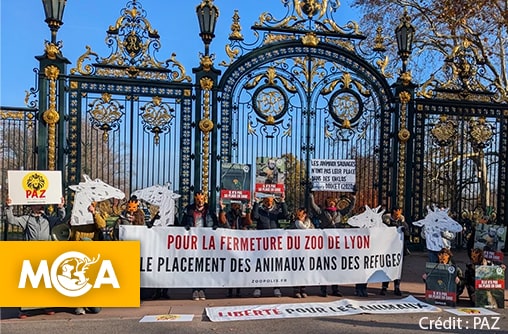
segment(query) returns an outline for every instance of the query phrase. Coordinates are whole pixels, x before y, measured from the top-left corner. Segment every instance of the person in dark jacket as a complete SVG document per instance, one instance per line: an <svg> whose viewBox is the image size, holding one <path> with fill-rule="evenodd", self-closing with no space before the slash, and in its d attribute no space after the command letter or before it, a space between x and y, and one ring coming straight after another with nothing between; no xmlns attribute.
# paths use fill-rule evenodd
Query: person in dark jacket
<svg viewBox="0 0 508 334"><path fill-rule="evenodd" d="M319 220L319 228L345 228L350 226L342 222L342 215L339 208L337 206L338 201L335 197L330 197L326 198L324 208L322 208L316 204L313 193L310 193L310 203L312 208ZM338 286L339 285L335 284L331 286L333 296L342 297L343 295L340 291ZM328 297L327 286L320 286L321 297Z"/></svg>
<svg viewBox="0 0 508 334"><path fill-rule="evenodd" d="M402 208L396 206L392 208L391 212L387 213L382 216L383 223L389 226L394 226L401 229L404 234L404 253L406 254L408 253L406 244L408 240L409 236L409 227L402 213ZM394 279L394 294L401 297L402 293L400 287L401 279ZM379 293L381 295L386 295L387 290L389 286L389 282L387 281L382 283L382 287Z"/></svg>
<svg viewBox="0 0 508 334"><path fill-rule="evenodd" d="M184 211L184 215L182 220L182 224L185 228L198 227L218 227L218 222L217 217L215 212L209 208L207 201L206 196L202 191L197 191L194 195L194 203L187 205Z"/></svg>
<svg viewBox="0 0 508 334"><path fill-rule="evenodd" d="M251 214L252 220L256 222L256 230L276 229L280 228L280 220L289 218L287 206L284 193L281 193L280 202L276 203L273 196L263 198L261 206L258 200L254 203ZM257 298L261 296L261 288L254 288L253 296ZM280 288L276 287L274 290L274 297L281 297L282 295Z"/></svg>
<svg viewBox="0 0 508 334"><path fill-rule="evenodd" d="M241 203L237 202L231 202L229 210L226 210L226 206L221 199L219 202L220 207L219 216L219 227L223 228L227 228L241 230L247 230L252 224L250 203L248 203L244 214L242 211ZM228 288L228 296L229 298L233 297L233 288ZM240 288L236 288L236 297L241 297Z"/></svg>
<svg viewBox="0 0 508 334"><path fill-rule="evenodd" d="M209 208L206 196L202 191L196 191L194 195L194 203L187 205L185 209L182 224L187 230L191 228L217 228L218 224L218 220L214 211ZM192 300L206 300L205 290L202 288L194 288L192 292Z"/></svg>
<svg viewBox="0 0 508 334"><path fill-rule="evenodd" d="M261 205L257 200L254 204L252 211L252 220L256 222L256 229L259 230L272 229L276 229L280 228L280 220L284 219L288 219L288 212L287 205L284 200L286 199L283 193L280 198L280 202L276 204L274 197L271 196L263 198Z"/></svg>
<svg viewBox="0 0 508 334"><path fill-rule="evenodd" d="M439 264L445 264L453 266L457 274L455 279L456 289L456 294L457 302L459 297L463 292L465 288L466 280L464 274L462 270L455 262L453 258L453 255L450 249L446 248L442 248L438 253ZM422 276L424 283L427 279L428 275L429 274L425 273Z"/></svg>

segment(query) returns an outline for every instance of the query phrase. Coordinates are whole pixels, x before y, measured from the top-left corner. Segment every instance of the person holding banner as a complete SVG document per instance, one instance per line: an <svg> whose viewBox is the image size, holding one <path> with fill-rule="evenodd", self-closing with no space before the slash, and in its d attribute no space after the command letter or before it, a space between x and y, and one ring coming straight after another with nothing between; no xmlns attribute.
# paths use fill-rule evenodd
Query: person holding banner
<svg viewBox="0 0 508 334"><path fill-rule="evenodd" d="M382 216L383 223L389 226L393 226L401 229L404 235L404 254L407 255L408 253L406 246L406 243L409 238L409 227L402 213L402 208L398 207L393 207L390 213L387 213ZM400 288L401 279L394 279L394 294L398 296L402 295ZM390 282L383 282L382 287L379 293L381 295L386 295L387 290Z"/></svg>
<svg viewBox="0 0 508 334"><path fill-rule="evenodd" d="M308 216L307 209L303 207L297 210L296 214L296 218L294 221L294 228L297 229L315 229L315 227L311 220ZM305 286L297 286L299 287L294 287L294 297L297 298L305 298L309 295L307 295Z"/></svg>
<svg viewBox="0 0 508 334"><path fill-rule="evenodd" d="M256 222L256 230L276 229L280 228L280 220L289 218L288 210L285 201L285 194L281 193L280 201L277 205L273 196L270 196L263 198L261 206L257 199L253 205L252 214L252 220ZM261 297L261 288L254 288L253 297L257 298ZM280 288L274 287L274 297L281 297L282 295Z"/></svg>
<svg viewBox="0 0 508 334"><path fill-rule="evenodd" d="M251 214L250 203L248 205L243 215L241 205L239 202L231 202L230 209L226 212L226 207L221 198L219 202L220 207L219 216L219 227L234 229L240 229L245 230L249 228L252 224ZM231 298L233 297L233 288L228 288L228 297ZM236 288L236 298L241 297L240 288Z"/></svg>
<svg viewBox="0 0 508 334"><path fill-rule="evenodd" d="M182 225L188 230L191 228L217 228L218 224L218 220L215 212L210 209L205 194L200 190L195 192L194 197L194 203L187 205L184 211L184 215L182 221ZM206 300L205 290L202 288L193 288L192 293L192 300Z"/></svg>
<svg viewBox="0 0 508 334"><path fill-rule="evenodd" d="M8 224L22 228L24 241L52 241L51 231L55 226L64 223L64 219L66 215L65 208L65 199L62 197L60 202L57 207L57 216L46 216L44 205L30 205L31 212L27 215L19 216L14 216L11 205L12 201L9 196L6 201L6 206L5 211ZM20 307L18 317L21 319L25 319L28 315ZM44 309L44 312L49 315L55 315L54 311L48 309Z"/></svg>
<svg viewBox="0 0 508 334"><path fill-rule="evenodd" d="M310 203L313 210L316 214L320 221L319 228L333 228L352 227L347 224L342 222L342 216L338 207L337 206L337 199L333 197L326 198L325 203L324 209L317 205L314 198L314 195L311 191L310 196ZM338 285L332 285L332 296L342 297L343 295L339 290ZM327 297L328 295L326 286L320 286L321 297Z"/></svg>
<svg viewBox="0 0 508 334"><path fill-rule="evenodd" d="M46 216L44 205L30 205L31 210L30 214L16 217L13 213L11 205L12 201L11 198L7 198L5 211L8 223L11 225L21 227L23 230L23 240L28 241L52 241L51 232L52 228L57 225L63 223L66 213L64 208L65 204L65 199L62 197L60 202L57 207L57 216Z"/></svg>
<svg viewBox="0 0 508 334"><path fill-rule="evenodd" d="M456 288L456 297L458 301L459 296L463 293L465 286L465 277L463 272L461 268L457 265L453 259L453 255L450 249L446 248L442 248L438 253L438 264L442 264L451 265L454 267L456 274L455 280ZM423 281L426 282L427 278L430 273L424 273L422 276Z"/></svg>
<svg viewBox="0 0 508 334"><path fill-rule="evenodd" d="M483 250L479 248L475 248L471 250L470 261L471 259L471 263L466 265L465 278L465 286L468 292L470 300L472 306L476 306L476 266L489 266L498 265L504 270L506 270L506 265L497 261L495 262L488 260L485 258ZM490 299L494 299L491 293L488 293ZM496 302L493 300L494 304Z"/></svg>

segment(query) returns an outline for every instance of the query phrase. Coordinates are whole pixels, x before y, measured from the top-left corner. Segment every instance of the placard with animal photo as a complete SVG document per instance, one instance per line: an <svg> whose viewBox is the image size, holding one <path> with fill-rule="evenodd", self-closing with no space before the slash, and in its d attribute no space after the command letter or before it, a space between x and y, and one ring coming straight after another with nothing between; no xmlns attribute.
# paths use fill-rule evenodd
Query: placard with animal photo
<svg viewBox="0 0 508 334"><path fill-rule="evenodd" d="M244 202L249 202L251 198L251 165L247 164L229 163L222 163L221 170L221 188L220 197L225 203L229 203L232 200L236 200Z"/></svg>
<svg viewBox="0 0 508 334"><path fill-rule="evenodd" d="M489 260L497 262L503 262L504 258L504 254L502 250L505 246L506 238L506 227L502 225L484 224L477 224L476 226L474 248L478 248L484 250L484 257Z"/></svg>
<svg viewBox="0 0 508 334"><path fill-rule="evenodd" d="M284 193L284 186L286 174L286 162L285 158L263 157L258 157L256 160L256 170L255 191L256 193L271 194L279 194Z"/></svg>
<svg viewBox="0 0 508 334"><path fill-rule="evenodd" d="M457 301L457 286L455 281L457 276L457 271L454 265L434 263L428 262L426 265L426 275L427 273L425 288L425 298L428 303L437 305L450 306L455 306Z"/></svg>
<svg viewBox="0 0 508 334"><path fill-rule="evenodd" d="M481 266L475 266L475 306L490 309L504 308L505 271L501 266L493 265L485 265Z"/></svg>

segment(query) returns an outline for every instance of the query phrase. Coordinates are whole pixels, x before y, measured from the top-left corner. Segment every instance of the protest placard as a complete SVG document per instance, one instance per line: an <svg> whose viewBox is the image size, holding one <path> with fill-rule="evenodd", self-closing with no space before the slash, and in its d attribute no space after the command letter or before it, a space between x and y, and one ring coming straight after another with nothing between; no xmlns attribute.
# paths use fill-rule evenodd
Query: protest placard
<svg viewBox="0 0 508 334"><path fill-rule="evenodd" d="M62 180L61 171L47 171L43 170L15 171L8 171L8 194L12 205L57 204L61 202L62 194Z"/></svg>
<svg viewBox="0 0 508 334"><path fill-rule="evenodd" d="M313 159L311 162L310 176L312 184L312 191L325 191L348 192L354 192L356 181L356 160L331 160Z"/></svg>
<svg viewBox="0 0 508 334"><path fill-rule="evenodd" d="M251 198L251 166L248 164L222 163L221 184L220 198L226 203L230 202L231 200L235 200L243 202L249 202Z"/></svg>
<svg viewBox="0 0 508 334"><path fill-rule="evenodd" d="M484 265L480 266L475 266L475 307L484 307L490 309L504 308L504 299L505 277L505 271L502 266L494 265Z"/></svg>
<svg viewBox="0 0 508 334"><path fill-rule="evenodd" d="M455 280L457 276L457 271L455 266L449 264L429 263L426 263L426 273L427 275L425 283L425 298L428 303L438 305L455 306L457 301L457 286Z"/></svg>
<svg viewBox="0 0 508 334"><path fill-rule="evenodd" d="M486 224L476 224L475 238L474 243L474 248L478 248L484 250L484 257L489 260L497 262L503 262L504 258L504 254L502 250L505 246L506 238L506 227L502 225Z"/></svg>
<svg viewBox="0 0 508 334"><path fill-rule="evenodd" d="M284 193L284 186L286 174L286 163L285 158L265 157L258 157L256 160L256 171L255 192L262 194L279 194Z"/></svg>

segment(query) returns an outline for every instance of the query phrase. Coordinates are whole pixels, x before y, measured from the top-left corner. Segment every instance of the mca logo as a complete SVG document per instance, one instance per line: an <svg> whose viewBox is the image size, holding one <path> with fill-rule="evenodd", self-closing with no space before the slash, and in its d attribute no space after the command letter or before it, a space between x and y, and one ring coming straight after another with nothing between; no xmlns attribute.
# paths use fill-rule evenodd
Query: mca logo
<svg viewBox="0 0 508 334"><path fill-rule="evenodd" d="M110 260L104 260L100 261L100 254L92 259L83 253L75 251L69 251L59 256L53 263L50 270L47 260L41 260L35 272L29 259L23 261L18 288L25 288L28 280L34 289L38 287L42 279L46 288L54 288L61 294L68 297L78 297L84 295L93 288L101 288L102 285L110 285L114 288L120 288L114 269ZM94 277L90 277L89 271L97 274ZM89 270L95 266L99 266L98 270ZM95 278L95 280L90 279Z"/></svg>

